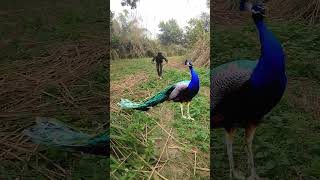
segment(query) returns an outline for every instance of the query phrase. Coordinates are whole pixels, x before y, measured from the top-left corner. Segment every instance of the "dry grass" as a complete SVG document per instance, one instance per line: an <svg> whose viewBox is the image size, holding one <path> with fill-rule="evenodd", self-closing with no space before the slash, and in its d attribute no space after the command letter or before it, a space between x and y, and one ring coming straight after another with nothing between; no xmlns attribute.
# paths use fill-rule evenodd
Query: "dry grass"
<svg viewBox="0 0 320 180"><path fill-rule="evenodd" d="M110 84L110 95L111 101L110 105L111 105L110 110L114 112L119 111L117 104L119 100L119 99L115 97L120 97L123 93L124 91L128 91L132 92L129 94L135 94L131 91L133 91L133 89L137 84L145 82L148 80L148 76L144 73L137 73L139 74L129 75L125 78L121 80L116 81Z"/></svg>
<svg viewBox="0 0 320 180"><path fill-rule="evenodd" d="M309 24L315 24L320 22L320 1L318 0L284 0L280 1L276 0L270 0L267 5L269 9L270 14L272 18L286 19L293 20L297 20L308 23Z"/></svg>
<svg viewBox="0 0 320 180"><path fill-rule="evenodd" d="M268 19L280 19L288 21L300 21L309 24L316 24L320 22L320 0L304 0L306 1L300 0L270 0L265 3L267 9L267 13ZM215 0L211 5L211 9L213 13L212 17L214 21L214 24L225 25L238 25L239 23L247 21L250 18L243 15L239 10L239 2L241 1L235 0Z"/></svg>
<svg viewBox="0 0 320 180"><path fill-rule="evenodd" d="M2 80L0 85L5 88L0 89L0 100L1 104L0 108L2 117L13 120L19 119L23 117L33 117L37 115L53 115L57 110L57 106L67 106L72 111L82 117L81 113L86 114L90 114L90 109L96 109L95 113L100 112L105 112L105 106L101 101L107 99L107 94L96 93L95 95L91 94L81 95L74 92L77 88L86 87L93 89L94 83L86 79L88 75L98 69L99 65L103 64L103 58L105 58L106 52L103 44L98 44L94 42L83 41L77 43L65 44L58 48L53 49L47 54L40 57L34 57L29 60L22 60L14 65L2 68L0 72L4 72L1 76ZM100 102L99 104L91 102ZM49 103L48 98L51 99Z"/></svg>
<svg viewBox="0 0 320 180"><path fill-rule="evenodd" d="M20 60L14 65L1 68L1 81L0 100L1 104L0 108L3 113L1 116L6 117L20 117L20 115L33 115L33 112L38 112L45 107L53 105L54 106L61 104L68 104L81 109L81 104L89 99L74 97L70 92L78 80L87 81L82 77L85 77L93 71L98 68L98 64L102 64L106 54L106 51L103 45L93 42L81 42L70 44L66 44L52 50L45 55L38 57L34 57L29 60ZM53 86L57 86L62 91L57 95L51 94L48 90L48 86ZM42 101L45 96L50 96L56 100L56 102L49 105ZM45 111L50 111L47 107ZM106 98L106 94L102 97ZM86 82L90 85L89 81Z"/></svg>
<svg viewBox="0 0 320 180"><path fill-rule="evenodd" d="M245 17L239 10L239 8L237 8L233 5L232 1L218 0L214 1L210 4L211 15L210 13L211 22L211 26L220 25L229 25L227 26L234 25L239 25L244 22L248 20L248 17Z"/></svg>
<svg viewBox="0 0 320 180"><path fill-rule="evenodd" d="M203 37L203 38L198 40L195 44L193 50L191 54L191 59L196 63L193 63L199 66L209 67L210 65L210 42L209 37Z"/></svg>
<svg viewBox="0 0 320 180"><path fill-rule="evenodd" d="M167 66L171 68L181 69L181 70L185 68L184 64L183 63L182 64L183 60L179 61L169 61L168 64L165 65L165 68Z"/></svg>
<svg viewBox="0 0 320 180"><path fill-rule="evenodd" d="M97 90L97 85L90 76L94 72L105 63L106 51L104 44L96 40L82 41L62 44L58 47L51 49L46 53L30 59L21 59L1 67L0 74L1 79L0 102L0 116L1 120L0 133L0 161L20 161L23 167L16 167L22 171L28 167L50 179L65 178L69 175L68 171L59 166L39 152L38 146L30 143L26 137L21 134L21 131L32 124L35 116L42 116L53 117L61 113L62 109L75 117L83 120L96 119L101 113L106 114L107 110L107 94ZM54 168L47 169L39 165L33 166L29 165L31 160L33 161L46 162ZM86 89L86 93L77 92L80 89Z"/></svg>
<svg viewBox="0 0 320 180"><path fill-rule="evenodd" d="M22 135L21 131L34 123L36 116L53 117L63 121L69 121L68 125L74 126L86 131L105 131L108 106L107 62L107 39L102 37L108 37L105 28L105 19L101 15L105 11L101 5L106 3L102 1L86 1L70 0L58 2L32 0L27 3L16 1L1 1L0 12L2 38L0 42L1 55L0 78L0 163L0 178L14 179L19 177L23 179L34 178L39 174L47 179L66 179L74 177L76 167L73 160L80 159L85 156L78 157L76 152L73 156L60 154L56 155L57 151L51 148L45 148L31 143L28 138ZM66 157L65 163L57 162L60 157Z"/></svg>

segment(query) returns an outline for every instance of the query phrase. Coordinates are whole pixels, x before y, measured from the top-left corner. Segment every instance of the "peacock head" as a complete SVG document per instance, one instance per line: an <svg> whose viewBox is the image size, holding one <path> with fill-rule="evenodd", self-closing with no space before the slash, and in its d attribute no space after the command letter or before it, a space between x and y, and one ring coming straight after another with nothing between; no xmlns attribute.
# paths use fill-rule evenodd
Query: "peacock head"
<svg viewBox="0 0 320 180"><path fill-rule="evenodd" d="M263 19L265 16L265 9L262 4L261 2L260 4L256 4L252 6L251 10L252 14L252 18L253 18L255 22L259 22L258 21Z"/></svg>
<svg viewBox="0 0 320 180"><path fill-rule="evenodd" d="M255 2L253 4L247 0L241 0L240 3L240 11L247 11L252 13L252 17L255 22L257 22L261 20L265 17L265 8L261 0L255 0Z"/></svg>
<svg viewBox="0 0 320 180"><path fill-rule="evenodd" d="M256 0L254 3L250 2L247 0L241 0L240 5L240 11L246 11L250 12L254 14L258 14L265 15L265 8L262 1L260 1Z"/></svg>
<svg viewBox="0 0 320 180"><path fill-rule="evenodd" d="M191 60L185 60L185 66L193 67L191 66L193 66Z"/></svg>

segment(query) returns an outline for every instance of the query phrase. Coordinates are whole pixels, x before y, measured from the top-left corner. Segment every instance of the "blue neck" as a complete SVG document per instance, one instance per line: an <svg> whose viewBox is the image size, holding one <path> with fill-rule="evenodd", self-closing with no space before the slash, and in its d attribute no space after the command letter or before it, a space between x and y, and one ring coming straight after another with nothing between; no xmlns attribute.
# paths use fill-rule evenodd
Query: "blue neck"
<svg viewBox="0 0 320 180"><path fill-rule="evenodd" d="M199 90L200 86L200 83L199 78L197 74L193 69L192 66L189 66L189 68L191 76L191 81L188 86L188 89L193 90Z"/></svg>
<svg viewBox="0 0 320 180"><path fill-rule="evenodd" d="M285 59L283 50L280 43L278 41L274 36L267 28L263 20L259 20L261 21L256 22L256 26L259 32L259 35L261 47L261 55L258 63L251 76L250 80L251 84L255 87L262 87L268 85L276 80L280 80L284 85L286 84L285 65Z"/></svg>

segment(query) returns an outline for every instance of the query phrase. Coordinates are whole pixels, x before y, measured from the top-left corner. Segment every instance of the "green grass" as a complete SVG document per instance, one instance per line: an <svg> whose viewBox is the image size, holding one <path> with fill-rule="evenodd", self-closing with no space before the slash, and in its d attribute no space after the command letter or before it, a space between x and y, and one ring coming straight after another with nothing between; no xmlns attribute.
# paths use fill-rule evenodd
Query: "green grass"
<svg viewBox="0 0 320 180"><path fill-rule="evenodd" d="M318 60L320 56L320 46L319 35L320 26L306 26L297 24L273 23L268 26L279 39L283 46L286 54L286 67L288 79L288 86L284 96L281 101L264 119L264 123L258 127L255 138L253 142L253 148L257 172L260 176L272 179L306 179L315 180L320 178L320 165L319 161L320 157L320 137L318 105L320 90L320 81L319 77L320 71L320 65ZM251 24L242 27L224 28L223 29L217 28L214 31L211 64L215 67L220 64L233 60L240 59L258 59L260 50L260 47L255 27ZM212 162L213 174L215 179L229 179L229 167L224 137L224 129L219 129L212 132L212 138L213 152L211 162ZM243 172L248 172L246 156L244 149L243 130L239 130L235 140L234 153L236 166Z"/></svg>
<svg viewBox="0 0 320 180"><path fill-rule="evenodd" d="M181 118L180 108L179 103L163 103L146 112L136 111L121 111L111 112L111 138L128 148L127 151L120 148L127 155L134 153L129 159L121 165L121 161L125 158L118 157L112 150L111 157L111 171L117 170L114 175L120 179L135 178L145 178L149 176L150 172L141 173L134 170L141 170L150 171L150 168L146 167L146 163L154 166L162 149L155 147L158 142L157 138L165 141L167 136L156 123L164 122L163 125L168 132L172 127L174 136L181 142L185 143L184 150L187 155L192 147L199 149L199 163L200 167L209 167L209 162L202 154L209 154L209 94L204 93L209 87L209 70L204 68L194 67L200 76L201 86L200 93L193 99L190 111L196 121L192 121ZM125 90L121 93L111 94L111 104L115 105L121 98L125 98L139 102L160 91L170 84L185 80L190 79L190 74L188 68L178 69L164 65L164 73L162 81L157 79L155 65L151 63L151 58L141 58L143 59L117 60L111 62L111 71L110 76L112 85L118 85L122 82L131 83L136 83L130 90ZM148 141L144 143L142 135L145 131L146 123L149 130L155 127L155 129L148 137ZM146 78L142 81L135 82L131 81L125 81L130 76L145 76ZM192 164L188 158L184 157L184 159L173 159L171 163L181 163ZM169 179L175 177L171 172L164 170L160 173ZM183 64L183 57L168 57L169 61L176 61ZM142 157L146 162L145 164L138 156ZM113 149L118 146L112 145ZM192 165L190 171L193 173Z"/></svg>

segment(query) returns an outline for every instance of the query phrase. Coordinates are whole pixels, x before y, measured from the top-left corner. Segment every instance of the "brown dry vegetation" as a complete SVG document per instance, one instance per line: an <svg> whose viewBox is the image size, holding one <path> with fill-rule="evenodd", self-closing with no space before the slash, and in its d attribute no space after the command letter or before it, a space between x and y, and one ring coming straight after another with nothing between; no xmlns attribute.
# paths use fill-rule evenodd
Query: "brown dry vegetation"
<svg viewBox="0 0 320 180"><path fill-rule="evenodd" d="M48 51L48 53L37 57L33 57L27 61L23 60L18 65L6 66L1 68L1 86L3 87L0 92L0 100L1 104L0 108L3 112L2 117L18 118L22 116L31 116L39 115L40 111L45 109L45 114L50 114L54 112L56 106L65 104L79 110L91 109L87 105L94 105L89 101L94 102L101 98L101 94L90 98L86 96L80 97L77 95L72 95L70 91L79 86L90 86L90 81L86 81L85 77L99 67L106 55L104 44L99 42L86 40L86 41L64 44L59 47ZM50 103L46 102L46 97L52 97L54 102ZM51 93L52 89L55 89L60 92ZM107 95L102 95L103 99L105 99Z"/></svg>
<svg viewBox="0 0 320 180"><path fill-rule="evenodd" d="M191 55L191 59L195 62L194 64L201 66L209 67L210 65L210 42L209 37L203 37L203 38L198 40L195 44L194 47L196 47L192 49Z"/></svg>
<svg viewBox="0 0 320 180"><path fill-rule="evenodd" d="M52 159L47 156L47 148L30 143L28 138L22 135L21 131L34 123L36 116L52 117L65 121L70 121L67 123L92 133L103 132L108 124L106 121L108 105L107 62L107 33L104 29L105 21L93 17L100 13L96 8L94 3L84 2L88 6L84 9L79 5L77 0L68 0L54 4L48 1L40 1L32 0L27 4L5 1L1 2L0 14L2 38L0 42L1 51L0 82L0 122L0 157L1 165L0 178L33 177L37 175L50 179L58 179L75 177L73 171L74 165L63 163L57 163L58 159ZM72 162L70 156L64 162ZM96 132L91 128L95 127Z"/></svg>
<svg viewBox="0 0 320 180"><path fill-rule="evenodd" d="M309 24L316 24L320 22L320 0L280 0L282 1L276 0L265 0L266 7L267 9L267 13L268 19L280 19L278 20L284 19L292 21L298 21ZM239 2L241 1L235 0L216 0L210 3L211 9L211 16L213 19L214 24L225 25L238 25L242 22L247 22L249 18L239 11Z"/></svg>
<svg viewBox="0 0 320 180"><path fill-rule="evenodd" d="M237 9L234 7L230 1L220 0L216 0L212 2L211 1L210 8L211 14L210 12L211 20L211 24L212 30L215 26L216 25L238 25L247 20L249 18L244 17L242 13Z"/></svg>
<svg viewBox="0 0 320 180"><path fill-rule="evenodd" d="M28 143L28 139L19 133L24 129L32 124L37 116L53 117L62 116L66 116L73 120L79 120L78 125L82 123L92 125L92 120L105 124L104 119L101 119L101 115L106 117L107 113L107 91L102 91L103 88L90 78L93 72L100 68L105 64L106 50L104 44L97 41L86 40L72 43L64 43L45 54L38 57L33 57L27 61L22 61L18 64L10 65L1 68L1 88L0 93L1 111L0 116L3 120L0 130L0 161L16 159L26 163L34 156L50 162L43 154L37 152L38 146ZM63 177L68 174L65 170L61 172L61 176L46 175L48 177ZM44 174L49 170L41 170L34 168ZM60 171L64 169L60 167Z"/></svg>
<svg viewBox="0 0 320 180"><path fill-rule="evenodd" d="M129 75L125 78L117 81L112 82L110 85L110 111L113 112L119 112L120 110L117 104L119 100L119 98L117 98L122 96L124 91L128 91L132 93L133 95L133 89L137 84L145 82L148 80L148 76L144 73L137 73L139 74ZM145 96L145 94L141 95L144 96Z"/></svg>
<svg viewBox="0 0 320 180"><path fill-rule="evenodd" d="M318 0L281 0L283 1L275 0L269 0L268 5L269 10L271 17L280 19L299 20L305 22L309 24L315 24L320 22L320 1Z"/></svg>

